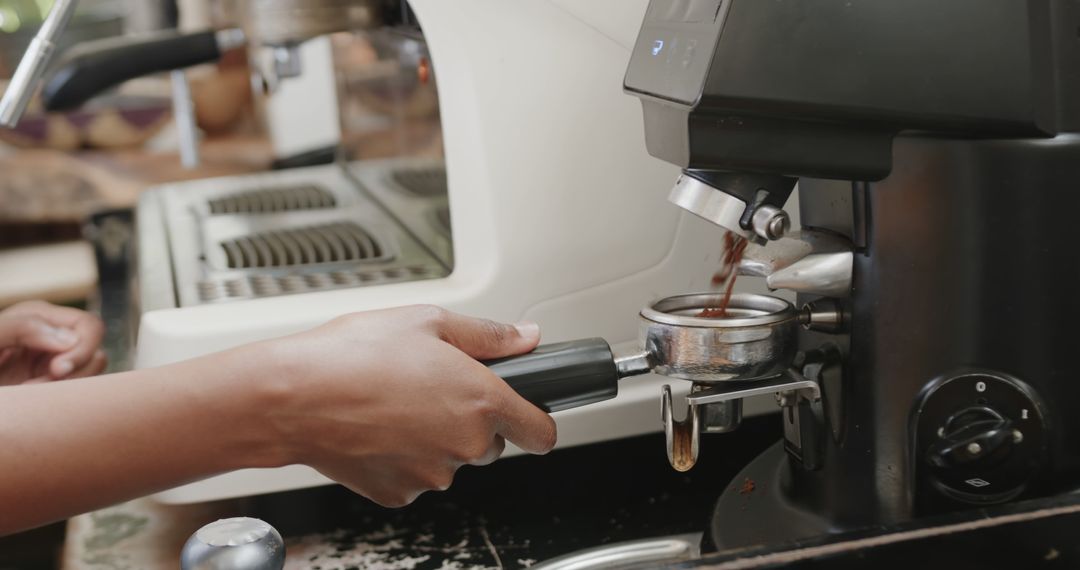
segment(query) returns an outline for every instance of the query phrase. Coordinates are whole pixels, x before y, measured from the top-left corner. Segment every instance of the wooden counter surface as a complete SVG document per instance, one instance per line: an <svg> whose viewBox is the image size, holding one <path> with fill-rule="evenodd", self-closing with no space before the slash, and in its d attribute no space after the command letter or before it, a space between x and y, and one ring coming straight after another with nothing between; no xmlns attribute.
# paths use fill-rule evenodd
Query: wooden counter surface
<svg viewBox="0 0 1080 570"><path fill-rule="evenodd" d="M271 146L263 137L233 136L203 141L201 148L202 165L190 171L183 168L176 153L136 149L116 151L88 151L71 153L49 150L17 150L0 159L0 228L10 224L61 223L78 223L89 214L102 209L131 207L135 205L141 192L152 185L185 180L249 173L268 169L272 159Z"/></svg>
<svg viewBox="0 0 1080 570"><path fill-rule="evenodd" d="M104 210L133 208L143 190L158 184L201 178L243 174L268 169L272 156L270 144L261 137L232 136L204 141L201 149L202 165L195 169L183 169L176 153L135 149L116 151L86 151L75 153L41 149L11 151L0 158L0 274L5 277L0 286L0 308L28 299L40 299L58 303L79 302L92 294L98 278L91 248L81 237L81 225L91 214Z"/></svg>

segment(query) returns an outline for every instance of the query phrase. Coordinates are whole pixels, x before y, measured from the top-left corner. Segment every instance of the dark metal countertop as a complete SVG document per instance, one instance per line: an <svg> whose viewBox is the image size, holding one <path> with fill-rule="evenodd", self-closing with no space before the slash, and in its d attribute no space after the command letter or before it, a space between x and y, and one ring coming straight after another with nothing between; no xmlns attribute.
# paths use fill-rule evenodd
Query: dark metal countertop
<svg viewBox="0 0 1080 570"><path fill-rule="evenodd" d="M166 506L142 499L77 517L68 523L62 560L64 570L101 570L175 568L184 540L204 524L226 517L253 516L271 523L283 534L287 545L287 570L505 569L524 568L553 557L596 546L636 539L704 531L716 497L745 463L780 436L778 417L750 418L738 433L707 438L703 443L701 462L689 473L677 473L667 464L662 433L563 450L548 455L507 458L484 468L466 467L460 471L450 491L426 494L404 509L385 509L336 485L191 506ZM38 540L36 553L17 548L6 551L0 540L0 570L58 568L47 543ZM21 545L20 537L10 537L6 544Z"/></svg>
<svg viewBox="0 0 1080 570"><path fill-rule="evenodd" d="M788 544L774 544L709 555L699 560L677 566L684 569L739 570L782 568L790 570L814 570L822 568L837 570L871 568L884 570L919 568L958 570L981 570L999 568L1080 568L1080 542L1076 538L1080 525L1080 495L1073 493L1045 498L975 509L898 524L864 529L840 535L822 536Z"/></svg>
<svg viewBox="0 0 1080 570"><path fill-rule="evenodd" d="M327 487L250 499L245 506L247 514L267 520L289 538L293 552L305 541L322 543L311 552L310 569L330 570L367 567L431 569L468 568L520 568L584 548L634 539L703 531L716 498L740 468L781 434L777 418L750 419L737 434L705 438L699 464L688 473L676 473L667 463L661 434L558 451L545 457L515 457L486 468L462 468L449 492L426 494L406 509L385 510L339 487Z"/></svg>

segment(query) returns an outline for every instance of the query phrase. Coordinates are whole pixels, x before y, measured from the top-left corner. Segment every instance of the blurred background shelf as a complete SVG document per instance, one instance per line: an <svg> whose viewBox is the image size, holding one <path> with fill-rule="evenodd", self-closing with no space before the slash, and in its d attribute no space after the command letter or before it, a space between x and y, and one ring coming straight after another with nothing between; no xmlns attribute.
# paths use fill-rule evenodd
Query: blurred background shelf
<svg viewBox="0 0 1080 570"><path fill-rule="evenodd" d="M89 218L98 212L133 208L143 190L156 184L209 177L264 171L272 161L270 147L264 138L241 135L209 139L204 142L205 158L201 166L192 170L182 168L174 152L145 149L83 151L77 154L45 149L24 150L0 159L0 237L0 308L32 297L62 303L81 303L93 293L98 280L92 246L83 239L83 227Z"/></svg>

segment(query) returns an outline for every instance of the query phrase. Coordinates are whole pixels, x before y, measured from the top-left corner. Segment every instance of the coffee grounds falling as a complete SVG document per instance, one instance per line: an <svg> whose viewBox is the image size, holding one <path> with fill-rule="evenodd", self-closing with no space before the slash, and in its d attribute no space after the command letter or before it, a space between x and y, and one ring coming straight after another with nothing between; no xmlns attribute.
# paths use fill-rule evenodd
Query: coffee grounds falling
<svg viewBox="0 0 1080 570"><path fill-rule="evenodd" d="M732 294L734 285L737 275L737 268L741 261L748 243L746 239L728 230L724 235L724 248L721 268L712 278L712 287L719 289L723 288L724 293L718 304L704 308L697 316L705 318L725 318Z"/></svg>

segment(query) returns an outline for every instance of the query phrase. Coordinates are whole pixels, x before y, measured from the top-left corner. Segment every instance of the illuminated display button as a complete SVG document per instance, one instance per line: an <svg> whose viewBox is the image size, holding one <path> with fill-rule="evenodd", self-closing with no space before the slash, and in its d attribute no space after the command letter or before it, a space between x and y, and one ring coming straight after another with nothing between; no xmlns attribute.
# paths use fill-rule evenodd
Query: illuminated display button
<svg viewBox="0 0 1080 570"><path fill-rule="evenodd" d="M686 45L683 51L683 55L682 64L683 67L689 67L693 59L696 49L697 44L697 40L692 39L687 41Z"/></svg>

